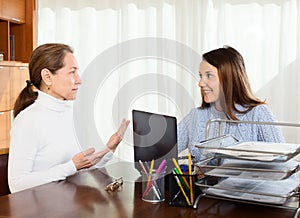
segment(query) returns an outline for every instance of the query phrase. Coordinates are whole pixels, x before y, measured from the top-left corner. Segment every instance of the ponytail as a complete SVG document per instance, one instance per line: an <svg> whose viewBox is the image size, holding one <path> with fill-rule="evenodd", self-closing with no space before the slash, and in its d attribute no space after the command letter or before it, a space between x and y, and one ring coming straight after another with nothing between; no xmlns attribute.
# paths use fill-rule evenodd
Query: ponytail
<svg viewBox="0 0 300 218"><path fill-rule="evenodd" d="M30 80L26 80L27 86L22 90L17 99L14 106L14 117L15 117L23 110L30 105L34 103L34 102L37 98L38 94L37 92L33 91L34 86Z"/></svg>

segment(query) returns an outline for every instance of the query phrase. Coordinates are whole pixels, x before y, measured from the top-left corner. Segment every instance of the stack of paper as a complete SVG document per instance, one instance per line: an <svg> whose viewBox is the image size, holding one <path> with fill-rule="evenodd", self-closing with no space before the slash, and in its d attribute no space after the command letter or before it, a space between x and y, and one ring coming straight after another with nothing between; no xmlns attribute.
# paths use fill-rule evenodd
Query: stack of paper
<svg viewBox="0 0 300 218"><path fill-rule="evenodd" d="M213 169L205 173L205 175L220 177L232 177L248 179L272 180L280 180L284 179L288 177L294 173L299 169L299 163L295 161L291 160L284 162L268 162L252 161L244 160L230 159L224 161L222 165L218 166L212 166ZM204 165L199 168L205 168Z"/></svg>
<svg viewBox="0 0 300 218"><path fill-rule="evenodd" d="M299 185L299 181L293 178L289 178L284 180L278 181L251 180L242 179L234 178L228 178L219 183L213 187L203 191L209 194L236 199L251 201L267 203L274 204L280 204L278 205L284 204L288 197L290 197L294 190L296 190Z"/></svg>
<svg viewBox="0 0 300 218"><path fill-rule="evenodd" d="M251 160L266 161L285 161L297 155L300 151L300 144L280 143L256 142L240 142L227 147L220 147L216 148L212 147L206 147L210 151L208 152L224 155L235 158ZM201 147L201 145L197 145L197 147Z"/></svg>

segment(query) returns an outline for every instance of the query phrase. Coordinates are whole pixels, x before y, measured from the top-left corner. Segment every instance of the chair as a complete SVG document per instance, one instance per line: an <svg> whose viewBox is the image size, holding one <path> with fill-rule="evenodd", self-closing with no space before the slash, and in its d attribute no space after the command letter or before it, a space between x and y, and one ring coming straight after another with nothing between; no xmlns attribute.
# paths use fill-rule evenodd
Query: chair
<svg viewBox="0 0 300 218"><path fill-rule="evenodd" d="M0 155L0 196L10 194L10 190L8 184L8 178L7 174L8 170L8 154L4 154Z"/></svg>

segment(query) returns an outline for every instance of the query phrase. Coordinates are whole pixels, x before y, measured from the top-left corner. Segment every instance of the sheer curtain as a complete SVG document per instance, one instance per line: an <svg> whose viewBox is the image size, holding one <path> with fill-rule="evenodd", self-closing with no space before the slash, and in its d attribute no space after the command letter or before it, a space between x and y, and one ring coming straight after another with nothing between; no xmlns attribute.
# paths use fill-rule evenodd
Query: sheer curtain
<svg viewBox="0 0 300 218"><path fill-rule="evenodd" d="M69 44L74 48L83 80L82 88L84 95L79 95L77 109L81 128L79 139L87 146L94 145L99 138L101 147L116 129L123 116L131 119L131 109L139 109L176 116L179 122L188 113L191 108L200 105L200 92L198 86L198 67L203 53L227 44L235 48L244 56L252 88L257 97L265 99L279 121L300 123L300 95L297 87L300 77L297 71L300 66L300 46L297 40L300 36L300 17L298 12L300 7L296 0L225 0L221 1L211 0L108 0L99 1L95 0L63 0L57 1L37 0L38 22L38 44L49 42L61 42ZM132 123L117 153L120 158L133 161ZM97 133L90 130L91 123L89 119L85 122L85 116L89 117L91 113ZM289 130L285 133L290 140L297 140L297 134ZM92 108L90 111L84 107Z"/></svg>

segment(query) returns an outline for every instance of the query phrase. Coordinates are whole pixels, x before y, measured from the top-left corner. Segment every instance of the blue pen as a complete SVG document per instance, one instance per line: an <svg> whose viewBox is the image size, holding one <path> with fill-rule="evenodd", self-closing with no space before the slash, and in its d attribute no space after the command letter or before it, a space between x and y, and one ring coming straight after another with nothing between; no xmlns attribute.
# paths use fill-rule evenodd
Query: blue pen
<svg viewBox="0 0 300 218"><path fill-rule="evenodd" d="M180 165L180 167L183 173L186 173L188 168L188 167L185 163L184 165Z"/></svg>

